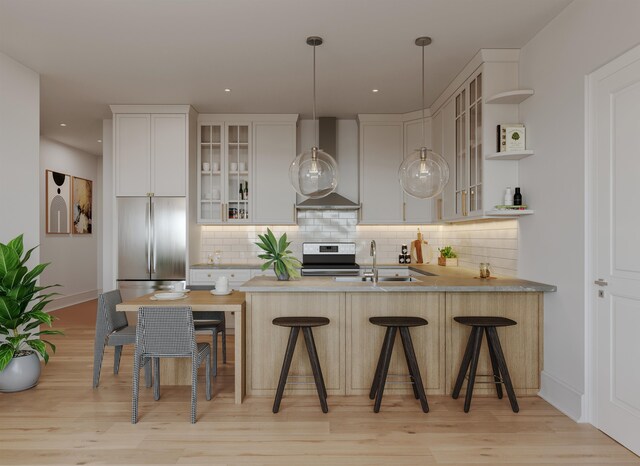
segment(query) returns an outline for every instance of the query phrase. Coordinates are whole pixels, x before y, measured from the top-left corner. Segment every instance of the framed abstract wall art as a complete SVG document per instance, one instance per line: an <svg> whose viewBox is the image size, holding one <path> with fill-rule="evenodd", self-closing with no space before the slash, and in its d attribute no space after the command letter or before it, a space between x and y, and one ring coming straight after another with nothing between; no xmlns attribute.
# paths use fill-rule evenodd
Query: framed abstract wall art
<svg viewBox="0 0 640 466"><path fill-rule="evenodd" d="M72 186L72 234L92 234L92 181L74 176Z"/></svg>
<svg viewBox="0 0 640 466"><path fill-rule="evenodd" d="M58 172L46 169L46 234L69 234L71 231L70 206L71 200L71 176Z"/></svg>

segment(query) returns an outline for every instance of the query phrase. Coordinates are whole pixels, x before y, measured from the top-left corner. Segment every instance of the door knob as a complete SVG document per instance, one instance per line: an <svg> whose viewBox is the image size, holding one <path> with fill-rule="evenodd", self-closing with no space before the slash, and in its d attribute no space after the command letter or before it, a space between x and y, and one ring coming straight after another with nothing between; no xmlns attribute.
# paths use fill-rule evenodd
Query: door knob
<svg viewBox="0 0 640 466"><path fill-rule="evenodd" d="M600 278L596 280L595 279L594 284L595 284L599 286L607 286L608 284L608 282L607 281Z"/></svg>

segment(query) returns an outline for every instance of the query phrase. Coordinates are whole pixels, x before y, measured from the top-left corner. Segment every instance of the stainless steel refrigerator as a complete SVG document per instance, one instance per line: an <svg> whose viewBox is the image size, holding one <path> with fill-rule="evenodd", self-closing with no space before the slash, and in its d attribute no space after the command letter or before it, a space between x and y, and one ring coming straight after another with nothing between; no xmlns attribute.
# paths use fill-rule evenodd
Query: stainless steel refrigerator
<svg viewBox="0 0 640 466"><path fill-rule="evenodd" d="M185 283L186 269L186 199L175 197L122 197L117 199L118 223L118 286L124 300L159 290L172 290L175 284L179 282Z"/></svg>

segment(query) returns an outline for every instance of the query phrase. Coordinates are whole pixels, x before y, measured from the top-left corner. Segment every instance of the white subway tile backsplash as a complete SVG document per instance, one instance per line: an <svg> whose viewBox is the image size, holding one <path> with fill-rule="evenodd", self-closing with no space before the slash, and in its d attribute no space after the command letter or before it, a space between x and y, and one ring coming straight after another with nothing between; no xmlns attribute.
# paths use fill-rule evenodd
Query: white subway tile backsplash
<svg viewBox="0 0 640 466"><path fill-rule="evenodd" d="M298 226L270 226L276 237L286 232L291 243L290 248L296 256L301 257L301 243L308 241L351 241L356 243L356 260L362 264L370 264L369 245L372 239L376 240L378 247L378 262L397 264L402 244L409 246L416 237L418 225L385 225L379 226L357 225L357 211L313 211L299 211ZM439 248L451 244L458 255L460 266L476 268L480 262L490 262L495 273L514 277L517 273L518 241L518 222L514 220L498 220L482 222L446 225L428 225L419 227L429 245L432 262L436 261ZM223 262L235 264L253 264L261 262L257 257L261 250L253 244L258 240L258 234L266 233L267 226L224 225L224 226L203 226L200 256L205 262L208 254L220 249Z"/></svg>

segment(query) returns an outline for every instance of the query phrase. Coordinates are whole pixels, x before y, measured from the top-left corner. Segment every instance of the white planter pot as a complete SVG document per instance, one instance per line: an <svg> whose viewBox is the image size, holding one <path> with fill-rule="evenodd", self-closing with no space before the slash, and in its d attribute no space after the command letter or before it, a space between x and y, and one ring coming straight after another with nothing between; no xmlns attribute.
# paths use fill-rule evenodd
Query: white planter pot
<svg viewBox="0 0 640 466"><path fill-rule="evenodd" d="M0 392L15 392L25 390L31 388L37 384L41 371L40 361L35 351L26 355L13 358L0 374Z"/></svg>

